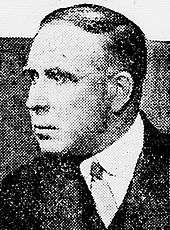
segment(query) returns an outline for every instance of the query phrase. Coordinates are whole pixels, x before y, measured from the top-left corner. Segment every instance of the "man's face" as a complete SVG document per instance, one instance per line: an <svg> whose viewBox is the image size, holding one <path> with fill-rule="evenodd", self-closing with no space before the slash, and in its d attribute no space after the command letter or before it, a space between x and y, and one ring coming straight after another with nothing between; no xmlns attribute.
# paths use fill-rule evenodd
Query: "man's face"
<svg viewBox="0 0 170 230"><path fill-rule="evenodd" d="M30 110L30 114L32 123L32 128L42 151L59 152L66 149L69 149L73 146L77 146L84 141L84 145L88 145L91 139L98 135L103 126L104 100L104 80L105 76L104 63L104 52L102 48L102 40L100 36L86 32L80 28L70 24L61 22L54 25L48 25L42 28L36 37L32 46L26 68L31 77L35 78L30 88L29 95L27 102L27 106Z"/></svg>

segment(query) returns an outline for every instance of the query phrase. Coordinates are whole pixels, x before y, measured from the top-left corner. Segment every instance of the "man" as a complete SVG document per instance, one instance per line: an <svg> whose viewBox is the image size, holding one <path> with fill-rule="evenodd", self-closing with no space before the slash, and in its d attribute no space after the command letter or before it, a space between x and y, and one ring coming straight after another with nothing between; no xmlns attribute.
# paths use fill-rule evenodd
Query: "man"
<svg viewBox="0 0 170 230"><path fill-rule="evenodd" d="M1 191L1 229L165 229L167 225L168 169L168 148L161 143L161 136L158 132L146 119L144 114L139 112L142 84L146 71L146 51L144 34L135 24L122 15L101 6L83 4L57 10L46 16L42 21L38 32L34 40L24 72L32 79L27 105L30 110L33 131L41 150L41 156L37 158L28 166L23 166L15 172L4 179Z"/></svg>

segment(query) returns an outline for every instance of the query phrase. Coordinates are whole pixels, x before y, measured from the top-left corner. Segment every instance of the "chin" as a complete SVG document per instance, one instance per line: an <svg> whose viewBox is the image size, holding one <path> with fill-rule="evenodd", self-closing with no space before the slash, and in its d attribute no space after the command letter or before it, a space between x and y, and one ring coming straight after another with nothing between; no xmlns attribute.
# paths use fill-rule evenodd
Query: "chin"
<svg viewBox="0 0 170 230"><path fill-rule="evenodd" d="M47 140L38 140L39 145L42 153L46 152L57 153L58 153L58 154L63 152L64 150L69 148L69 147L68 143L65 143L61 141Z"/></svg>

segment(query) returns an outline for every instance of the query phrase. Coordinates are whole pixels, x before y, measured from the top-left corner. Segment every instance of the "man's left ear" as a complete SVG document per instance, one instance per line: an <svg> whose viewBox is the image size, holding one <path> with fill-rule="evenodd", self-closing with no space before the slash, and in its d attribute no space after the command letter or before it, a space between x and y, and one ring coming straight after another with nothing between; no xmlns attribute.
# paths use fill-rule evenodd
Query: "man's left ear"
<svg viewBox="0 0 170 230"><path fill-rule="evenodd" d="M113 76L113 78L109 80L109 85L108 92L110 95L111 101L111 105L112 109L114 112L118 112L125 104L129 99L133 89L133 79L130 73L126 72L127 71L123 71Z"/></svg>

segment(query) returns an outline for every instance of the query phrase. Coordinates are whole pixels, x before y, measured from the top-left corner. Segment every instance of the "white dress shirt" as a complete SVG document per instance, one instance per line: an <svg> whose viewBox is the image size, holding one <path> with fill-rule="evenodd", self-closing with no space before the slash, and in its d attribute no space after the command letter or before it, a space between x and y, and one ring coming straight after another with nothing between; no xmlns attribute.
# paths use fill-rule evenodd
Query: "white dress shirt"
<svg viewBox="0 0 170 230"><path fill-rule="evenodd" d="M129 129L127 133L122 136L110 146L102 151L98 153L94 156L86 160L81 163L80 168L82 174L90 190L91 178L90 174L91 162L95 161L99 162L102 167L107 171L103 175L103 179L109 186L111 190L115 200L117 208L120 206L126 193L134 172L136 164L143 147L144 127L143 122L139 114L138 115L135 120L135 121ZM103 213L99 216L104 215ZM115 212L112 216L114 217Z"/></svg>

